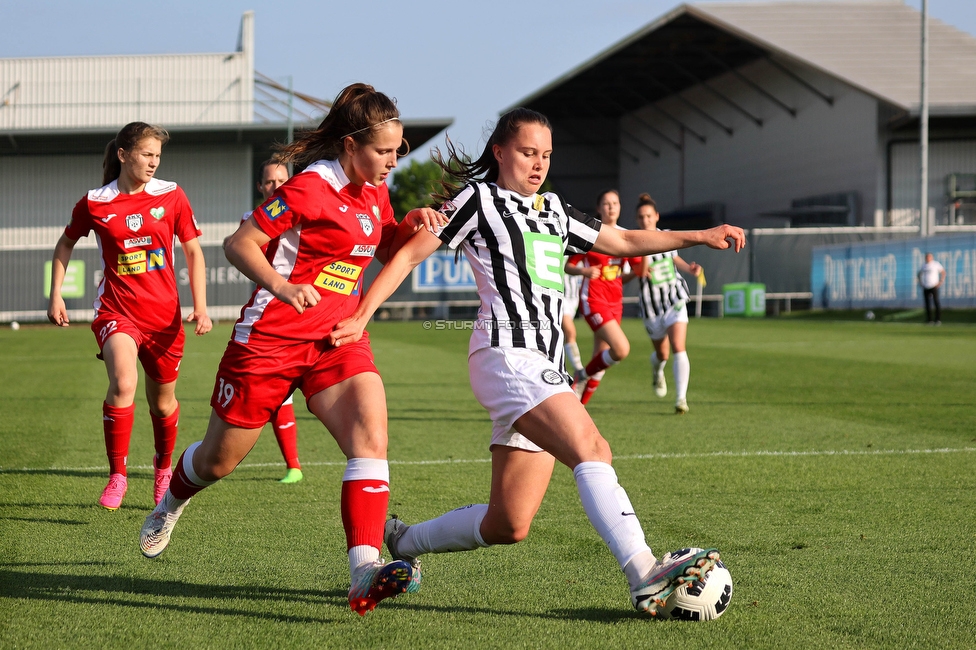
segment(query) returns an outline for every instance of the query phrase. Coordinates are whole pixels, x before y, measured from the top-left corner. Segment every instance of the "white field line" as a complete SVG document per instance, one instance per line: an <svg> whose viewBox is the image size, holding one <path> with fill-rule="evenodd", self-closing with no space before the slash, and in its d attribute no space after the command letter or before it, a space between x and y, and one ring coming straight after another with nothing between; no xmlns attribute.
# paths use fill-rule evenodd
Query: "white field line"
<svg viewBox="0 0 976 650"><path fill-rule="evenodd" d="M969 453L976 452L976 447L953 448L892 450L822 450L800 451L746 451L740 452L724 451L704 453L672 453L625 455L615 456L613 461L726 458L799 457L844 456L882 456ZM390 465L415 466L490 463L491 458L477 459L448 459L412 461L390 460ZM14 468L0 466L0 473L23 473L57 471L104 471L108 466L84 467ZM345 461L324 461L322 462L303 462L301 467L337 466L342 468L346 465ZM237 467L247 469L252 468L280 467L284 462L273 463L243 463ZM149 470L153 467L142 465L130 465L128 469Z"/></svg>

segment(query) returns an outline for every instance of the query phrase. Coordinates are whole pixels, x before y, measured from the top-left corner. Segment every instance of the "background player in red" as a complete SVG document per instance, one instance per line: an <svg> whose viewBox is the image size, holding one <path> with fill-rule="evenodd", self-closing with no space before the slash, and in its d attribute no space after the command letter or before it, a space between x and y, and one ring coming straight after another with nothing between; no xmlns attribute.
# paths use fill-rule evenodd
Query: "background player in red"
<svg viewBox="0 0 976 650"><path fill-rule="evenodd" d="M574 390L585 405L600 384L606 368L626 358L630 350L629 342L620 325L623 308L623 284L636 276L634 272L625 272L625 263L637 272L642 263L641 258L621 258L590 251L584 255L575 257L571 261L582 259L582 267L567 263L565 272L572 275L583 275L583 281L580 292L580 304L583 315L594 334L593 356L583 369L575 373ZM597 203L597 211L602 223L611 228L615 228L620 214L620 202L617 190L606 190L600 196Z"/></svg>
<svg viewBox="0 0 976 650"><path fill-rule="evenodd" d="M385 181L395 166L404 131L394 102L366 84L354 84L341 91L321 125L282 149L279 160L310 165L279 188L231 237L226 246L227 258L259 285L236 325L218 370L211 404L213 409L205 439L190 446L178 461L170 489L142 527L140 543L143 554L154 558L167 547L173 529L189 498L234 470L254 445L264 424L292 391L300 387L310 410L326 427L348 459L341 490L341 509L351 576L350 607L362 615L382 599L419 588L420 574L406 561L384 563L380 556L389 495L389 469L387 461L387 416L384 386L374 364L368 338L340 348L329 344L328 336L337 322L353 313L360 302L363 271L375 256L383 262L420 228L434 229L446 219L428 208L411 211L399 226L395 222Z"/></svg>
<svg viewBox="0 0 976 650"><path fill-rule="evenodd" d="M99 242L103 275L94 304L95 318L92 327L108 372L109 386L103 408L103 425L110 477L98 503L109 510L118 509L127 490L127 458L135 409L134 399L138 381L137 361L142 363L155 441L154 472L154 499L158 504L171 480L171 457L175 444L180 409L174 392L185 341L174 269L173 234L180 239L188 267L194 308L187 320L195 323L195 333L202 336L213 327L207 314L204 257L197 237L201 234L186 196L177 184L155 178L162 147L170 137L164 129L139 122L127 124L107 146L103 164L103 187L92 190L75 205L70 222L54 249L48 318L56 325L68 327L69 321L61 289L68 263L77 240L93 231Z"/></svg>
<svg viewBox="0 0 976 650"><path fill-rule="evenodd" d="M280 479L281 483L292 484L304 479L298 455L297 434L297 423L293 406L293 395L290 394L276 411L272 414L271 425L280 450L285 461L287 470L284 478ZM290 175L287 166L273 159L269 159L262 163L257 188L264 201L269 200L276 190L288 180ZM249 219L254 211L249 211L242 216L242 224Z"/></svg>

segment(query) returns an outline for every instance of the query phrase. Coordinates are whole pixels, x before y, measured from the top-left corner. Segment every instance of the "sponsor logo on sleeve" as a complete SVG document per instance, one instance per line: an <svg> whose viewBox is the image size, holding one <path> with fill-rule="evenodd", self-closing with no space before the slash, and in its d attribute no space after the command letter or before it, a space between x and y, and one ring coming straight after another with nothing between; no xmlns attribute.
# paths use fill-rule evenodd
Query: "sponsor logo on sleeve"
<svg viewBox="0 0 976 650"><path fill-rule="evenodd" d="M150 211L151 216L157 220L162 219L165 215L165 208L162 206L158 206L160 207L151 208Z"/></svg>
<svg viewBox="0 0 976 650"><path fill-rule="evenodd" d="M356 244L352 249L350 256L355 256L374 257L377 247L378 246L365 244Z"/></svg>
<svg viewBox="0 0 976 650"><path fill-rule="evenodd" d="M313 284L318 287L345 295L351 295L358 287L358 279L362 271L363 267L339 261L332 263L324 268Z"/></svg>
<svg viewBox="0 0 976 650"><path fill-rule="evenodd" d="M280 196L261 207L261 209L270 220L276 220L280 215L289 210L289 208Z"/></svg>
<svg viewBox="0 0 976 650"><path fill-rule="evenodd" d="M152 244L152 236L146 236L143 237L128 239L123 240L123 247L127 249L131 248L144 246L148 246Z"/></svg>
<svg viewBox="0 0 976 650"><path fill-rule="evenodd" d="M339 211L342 213L343 213L347 212L348 208L348 205L344 204L339 207Z"/></svg>
<svg viewBox="0 0 976 650"><path fill-rule="evenodd" d="M126 225L131 231L136 232L142 227L143 223L143 217L140 212L135 214L130 214L125 217Z"/></svg>
<svg viewBox="0 0 976 650"><path fill-rule="evenodd" d="M457 206L450 200L448 200L443 203L439 211L450 219L457 210Z"/></svg>
<svg viewBox="0 0 976 650"><path fill-rule="evenodd" d="M107 224L113 218L117 216L116 212L115 213L109 214L105 217L100 219L100 221Z"/></svg>

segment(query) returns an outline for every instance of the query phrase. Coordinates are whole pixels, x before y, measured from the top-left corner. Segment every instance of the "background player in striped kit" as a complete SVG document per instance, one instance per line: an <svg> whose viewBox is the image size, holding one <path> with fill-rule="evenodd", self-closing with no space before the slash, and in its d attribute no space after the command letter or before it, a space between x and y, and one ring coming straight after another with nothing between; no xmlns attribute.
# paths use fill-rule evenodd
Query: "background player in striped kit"
<svg viewBox="0 0 976 650"><path fill-rule="evenodd" d="M69 321L61 291L68 263L77 240L93 231L98 240L103 274L94 305L96 316L91 326L108 374L109 386L103 406L103 432L109 464L109 480L98 503L109 511L119 508L127 490L127 459L134 418L139 363L143 366L154 439L154 501L159 503L171 479L171 458L178 432L179 404L174 393L184 346L182 316L174 269L174 235L181 241L189 273L193 309L187 320L195 323L195 333L202 336L213 328L206 307L205 257L197 238L201 234L186 195L177 184L155 178L163 147L170 137L163 128L136 121L124 126L106 148L103 163L103 187L91 191L79 201L54 251L48 319L58 326L68 326Z"/></svg>
<svg viewBox="0 0 976 650"><path fill-rule="evenodd" d="M570 258L570 262L581 259L582 265L576 268L569 262L564 269L567 274L580 274L583 278L580 293L580 304L583 315L594 334L593 354L585 367L576 371L574 377L574 390L585 406L599 386L607 368L629 356L630 344L621 327L623 308L623 284L634 278L643 262L641 258L624 258L619 256L607 255L592 250L582 255ZM598 196L597 211L602 223L606 228L617 228L620 211L619 193L615 190L606 190Z"/></svg>
<svg viewBox="0 0 976 650"><path fill-rule="evenodd" d="M581 357L576 338L577 334L575 323L575 315L578 310L582 277L566 273L564 277L564 301L563 305L564 309L561 325L565 341L564 348L566 359L569 364L571 372L574 374L583 368ZM579 256L575 256L566 263L573 266L582 262Z"/></svg>
<svg viewBox="0 0 976 650"><path fill-rule="evenodd" d="M352 314L360 300L363 272L374 257L383 262L421 227L436 228L444 216L430 209L412 210L398 227L384 182L395 166L404 135L396 104L367 84L354 84L341 91L320 126L282 148L280 161L309 166L275 191L226 243L227 258L259 285L237 323L219 367L211 403L213 408L206 436L183 452L165 497L145 521L140 536L141 552L155 558L167 548L173 529L191 497L232 472L252 448L271 414L295 388L303 390L309 410L324 424L348 460L341 487L340 507L352 583L348 595L350 607L362 616L383 599L419 588L420 574L404 561L385 563L380 557L389 493L385 388L373 361L368 336L340 350L326 339L337 321Z"/></svg>
<svg viewBox="0 0 976 650"><path fill-rule="evenodd" d="M462 247L474 271L482 304L472 333L468 361L473 392L492 417L492 480L489 503L462 507L411 527L394 518L387 522L385 540L392 556L415 562L422 553L470 550L494 544L513 544L525 538L546 492L556 459L572 469L586 515L614 555L627 578L634 607L652 614L683 580L695 580L713 567L719 553L714 549L664 555L659 561L645 542L643 529L610 463L611 449L570 387L563 371L561 317L565 251L584 252L592 248L614 256L629 257L698 244L739 250L745 242L741 229L725 225L708 231L671 233L611 229L568 205L556 193L537 194L548 173L552 144L551 128L545 115L520 107L502 115L481 156L473 162L463 159L449 143L449 161L439 160L449 178L467 185L442 207L451 220L436 236L422 231L405 244L381 272L353 316L339 323L330 338L338 345L355 345L371 316L415 266L443 244Z"/></svg>
<svg viewBox="0 0 976 650"><path fill-rule="evenodd" d="M639 278L639 306L641 316L654 347L650 360L653 374L655 394L659 397L666 397L667 387L664 371L670 352L674 353L673 372L676 388L676 401L675 410L677 414L687 413L689 409L686 398L690 375L690 364L686 350L686 339L688 322L687 305L689 294L686 282L675 270L697 276L702 272L702 267L695 262L687 263L678 254L673 250L648 256L646 270ZM636 217L638 226L645 230L657 231L659 216L655 203L649 195L645 193L639 196Z"/></svg>

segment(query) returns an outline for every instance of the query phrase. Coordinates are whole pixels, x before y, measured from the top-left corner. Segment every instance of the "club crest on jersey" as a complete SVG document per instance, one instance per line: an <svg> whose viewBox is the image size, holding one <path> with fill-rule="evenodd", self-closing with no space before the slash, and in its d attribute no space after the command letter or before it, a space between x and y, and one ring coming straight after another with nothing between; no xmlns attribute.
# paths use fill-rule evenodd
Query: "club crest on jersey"
<svg viewBox="0 0 976 650"><path fill-rule="evenodd" d="M450 219L457 210L457 206L450 200L445 201L439 211Z"/></svg>
<svg viewBox="0 0 976 650"><path fill-rule="evenodd" d="M558 385L564 383L563 377L556 371L551 369L547 369L543 371L541 376L544 382L551 385Z"/></svg>
<svg viewBox="0 0 976 650"><path fill-rule="evenodd" d="M373 229L373 223L368 214L357 213L356 216L361 226L364 233L368 236L372 235Z"/></svg>
<svg viewBox="0 0 976 650"><path fill-rule="evenodd" d="M144 246L148 246L152 244L152 240L151 236L146 236L143 237L128 239L123 240L123 247L127 249L137 247Z"/></svg>
<svg viewBox="0 0 976 650"><path fill-rule="evenodd" d="M125 218L127 228L136 233L142 226L144 222L141 213L127 215Z"/></svg>
<svg viewBox="0 0 976 650"><path fill-rule="evenodd" d="M158 220L162 219L165 215L165 208L162 206L158 206L160 207L151 208L150 211L151 216Z"/></svg>
<svg viewBox="0 0 976 650"><path fill-rule="evenodd" d="M374 257L377 246L364 244L356 244L352 249L350 256L357 256Z"/></svg>
<svg viewBox="0 0 976 650"><path fill-rule="evenodd" d="M290 209L280 196L261 207L261 209L269 219L273 221L281 215Z"/></svg>

